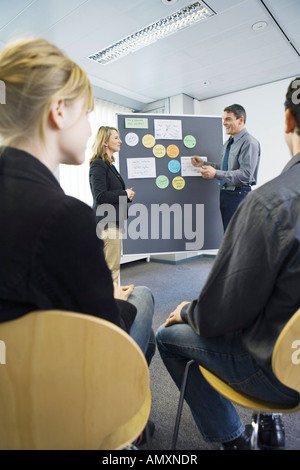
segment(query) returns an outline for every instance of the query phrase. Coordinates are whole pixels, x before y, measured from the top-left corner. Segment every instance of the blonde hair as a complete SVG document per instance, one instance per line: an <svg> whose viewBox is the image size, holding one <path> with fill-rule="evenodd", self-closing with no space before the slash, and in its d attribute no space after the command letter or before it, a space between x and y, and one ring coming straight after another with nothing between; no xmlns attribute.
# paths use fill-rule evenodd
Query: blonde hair
<svg viewBox="0 0 300 470"><path fill-rule="evenodd" d="M90 165L95 159L99 158L110 163L114 161L115 160L113 156L111 157L108 156L104 145L109 139L112 132L112 131L116 131L119 134L118 128L106 126L101 126L98 130L95 140L92 146L93 155L91 159L90 160Z"/></svg>
<svg viewBox="0 0 300 470"><path fill-rule="evenodd" d="M85 71L77 64L70 59L56 46L41 38L29 38L15 41L8 44L0 53L0 78L5 84L6 104L0 106L0 129L1 143L7 146L17 143L37 129L42 142L45 140L45 127L51 103L57 99L63 99L67 105L79 99L86 98L86 106L84 111L89 111L93 109L94 105L93 91Z"/></svg>

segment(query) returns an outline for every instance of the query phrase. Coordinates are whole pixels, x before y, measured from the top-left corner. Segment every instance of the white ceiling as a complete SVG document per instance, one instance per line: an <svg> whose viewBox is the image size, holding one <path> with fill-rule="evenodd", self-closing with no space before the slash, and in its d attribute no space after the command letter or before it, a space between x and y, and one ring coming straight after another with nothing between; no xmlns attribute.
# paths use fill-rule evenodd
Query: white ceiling
<svg viewBox="0 0 300 470"><path fill-rule="evenodd" d="M148 103L182 93L200 100L300 75L300 0L206 0L206 4L215 11L216 15L105 66L91 61L87 57L97 51L196 1L172 0L166 4L159 0L0 0L0 48L12 38L31 35L41 36L53 42L61 48L73 59L85 68L94 87L96 96L128 106L140 111ZM255 32L251 27L255 22L267 21L267 28Z"/></svg>

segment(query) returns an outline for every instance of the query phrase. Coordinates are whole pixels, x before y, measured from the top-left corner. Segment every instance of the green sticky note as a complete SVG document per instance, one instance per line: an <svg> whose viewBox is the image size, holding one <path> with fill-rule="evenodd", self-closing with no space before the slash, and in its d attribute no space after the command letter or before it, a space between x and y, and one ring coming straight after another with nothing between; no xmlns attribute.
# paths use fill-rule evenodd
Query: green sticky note
<svg viewBox="0 0 300 470"><path fill-rule="evenodd" d="M195 137L191 135L188 135L184 137L183 142L185 146L185 147L190 148L191 148L195 147L196 143L196 141Z"/></svg>
<svg viewBox="0 0 300 470"><path fill-rule="evenodd" d="M125 128L144 129L148 129L148 118L125 118Z"/></svg>
<svg viewBox="0 0 300 470"><path fill-rule="evenodd" d="M169 185L169 181L168 177L164 175L161 175L156 178L156 183L157 187L161 189L165 189Z"/></svg>

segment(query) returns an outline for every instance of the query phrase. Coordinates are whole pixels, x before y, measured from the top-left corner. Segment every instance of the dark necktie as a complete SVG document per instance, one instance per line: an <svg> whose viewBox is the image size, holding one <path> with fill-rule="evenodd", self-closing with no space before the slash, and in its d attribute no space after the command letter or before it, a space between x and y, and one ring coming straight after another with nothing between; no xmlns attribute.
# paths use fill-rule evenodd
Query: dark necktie
<svg viewBox="0 0 300 470"><path fill-rule="evenodd" d="M228 143L226 149L222 166L222 170L228 171L228 160L229 156L230 148L233 142L233 138L231 136L228 141Z"/></svg>
<svg viewBox="0 0 300 470"><path fill-rule="evenodd" d="M228 160L229 156L230 148L232 144L234 139L231 136L228 141L228 142L225 153L222 165L222 170L227 171L228 169ZM222 181L221 179L220 184L221 187L225 185L225 181Z"/></svg>

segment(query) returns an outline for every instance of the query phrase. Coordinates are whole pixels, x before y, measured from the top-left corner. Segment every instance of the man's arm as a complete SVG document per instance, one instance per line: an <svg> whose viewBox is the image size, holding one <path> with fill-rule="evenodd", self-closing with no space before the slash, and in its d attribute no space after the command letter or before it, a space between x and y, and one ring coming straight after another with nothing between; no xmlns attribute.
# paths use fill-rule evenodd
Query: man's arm
<svg viewBox="0 0 300 470"><path fill-rule="evenodd" d="M217 169L215 176L217 180L222 180L231 185L238 186L243 186L251 184L254 178L254 174L257 166L260 153L259 143L253 139L248 140L244 141L241 147L237 156L237 163L238 168L226 171Z"/></svg>
<svg viewBox="0 0 300 470"><path fill-rule="evenodd" d="M203 336L216 336L236 331L247 327L253 323L266 304L274 287L278 269L277 263L280 241L277 229L262 201L257 194L252 193L237 210L231 222L230 229L226 233L210 274L198 299L184 306L181 310L181 320L188 322L197 333ZM270 244L270 230L272 230L272 244Z"/></svg>

